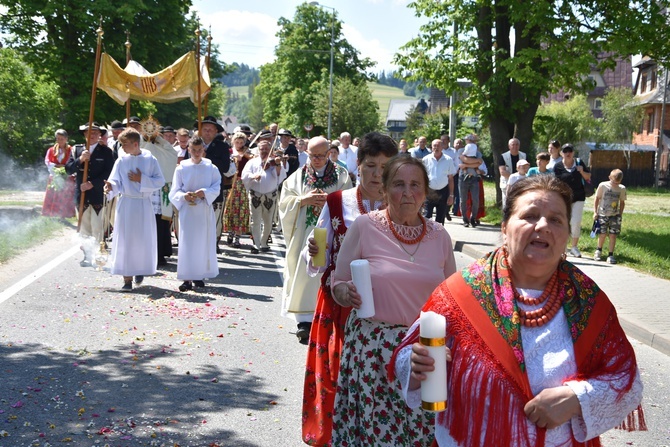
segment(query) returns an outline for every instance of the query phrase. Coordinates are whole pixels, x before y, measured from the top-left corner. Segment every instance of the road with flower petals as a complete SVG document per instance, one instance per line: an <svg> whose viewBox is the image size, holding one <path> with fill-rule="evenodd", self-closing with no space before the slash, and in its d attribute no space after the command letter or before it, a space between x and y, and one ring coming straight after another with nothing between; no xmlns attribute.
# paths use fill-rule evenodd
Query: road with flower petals
<svg viewBox="0 0 670 447"><path fill-rule="evenodd" d="M303 368L306 347L297 343L293 321L280 317L283 240L276 234L272 252L251 255L248 250L226 249L220 257L222 273L201 292L177 292L176 257L171 258L170 264L131 292L120 292L121 278L104 271L79 266L80 255L72 231L25 254L0 269L0 292L21 283L25 286L15 293L0 295L0 447L95 446L124 447L147 446L242 447L299 446ZM646 410L656 429L652 437L612 432L605 434L606 445L670 445L667 372L670 360L635 342L651 404ZM37 268L51 263L51 269L34 278ZM470 259L458 253L458 265L464 265ZM51 262L64 256L64 262Z"/></svg>

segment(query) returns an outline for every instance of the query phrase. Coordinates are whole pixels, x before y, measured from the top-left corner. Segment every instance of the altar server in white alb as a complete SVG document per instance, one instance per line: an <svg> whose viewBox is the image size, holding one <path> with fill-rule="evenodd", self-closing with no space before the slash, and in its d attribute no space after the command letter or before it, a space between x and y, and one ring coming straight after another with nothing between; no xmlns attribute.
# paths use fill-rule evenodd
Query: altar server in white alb
<svg viewBox="0 0 670 447"><path fill-rule="evenodd" d="M117 159L104 188L109 200L118 195L121 195L117 203L111 259L111 273L124 276L123 290L131 290L133 275L137 285L141 284L145 275L152 275L156 273L157 259L157 248L156 223L151 198L152 193L164 185L165 181L157 160L149 151L140 148L140 133L129 127L118 136L125 154Z"/></svg>
<svg viewBox="0 0 670 447"><path fill-rule="evenodd" d="M189 142L190 159L183 160L175 171L169 198L178 211L179 229L179 247L177 269L177 278L184 281L178 288L183 292L195 287L204 287L204 279L216 278L219 272L216 253L216 243L217 237L215 216L212 204L220 192L221 176L217 167L208 158L203 158L205 151L203 139L195 135Z"/></svg>

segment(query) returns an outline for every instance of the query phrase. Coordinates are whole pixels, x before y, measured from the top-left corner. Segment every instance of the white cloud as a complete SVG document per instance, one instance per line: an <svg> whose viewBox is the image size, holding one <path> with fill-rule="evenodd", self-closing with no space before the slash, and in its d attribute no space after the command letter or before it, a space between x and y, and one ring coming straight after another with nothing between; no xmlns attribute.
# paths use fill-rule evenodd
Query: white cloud
<svg viewBox="0 0 670 447"><path fill-rule="evenodd" d="M350 26L345 23L343 26L343 33L348 42L359 51L362 57L367 57L378 63L370 70L375 73L383 70L388 71L394 69L391 62L395 52L385 47L379 39L373 38L371 39L365 36L356 28Z"/></svg>
<svg viewBox="0 0 670 447"><path fill-rule="evenodd" d="M211 26L213 43L218 45L222 61L226 63L242 62L257 68L266 63L271 62L275 59L274 50L278 42L276 34L279 29L276 18L262 13L234 10L218 11L214 13L201 16L202 27L207 29Z"/></svg>

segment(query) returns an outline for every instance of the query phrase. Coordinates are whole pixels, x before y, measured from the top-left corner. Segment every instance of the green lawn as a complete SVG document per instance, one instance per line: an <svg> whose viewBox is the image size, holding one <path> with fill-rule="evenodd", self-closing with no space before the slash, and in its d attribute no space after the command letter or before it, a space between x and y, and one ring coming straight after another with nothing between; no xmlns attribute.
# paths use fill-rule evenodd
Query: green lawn
<svg viewBox="0 0 670 447"><path fill-rule="evenodd" d="M655 190L650 188L628 188L628 197L623 216L622 231L617 240L615 253L618 263L634 269L641 272L665 279L670 279L670 214L670 190L666 189ZM581 237L579 243L579 247L584 257L592 257L597 245L597 240L589 237L593 220L593 197L586 199L581 228ZM494 206L495 196L495 184L488 180L485 184L485 195L487 210L487 215L483 220L489 223L499 225L502 218L500 210ZM606 238L604 248L607 252L608 243Z"/></svg>
<svg viewBox="0 0 670 447"><path fill-rule="evenodd" d="M57 233L63 230L66 224L62 221L56 219L40 216L10 230L6 231L0 232L0 263L4 263L22 251L26 249L39 244L48 239ZM69 221L75 221L73 218Z"/></svg>
<svg viewBox="0 0 670 447"><path fill-rule="evenodd" d="M226 93L229 89L232 93L238 94L241 97L247 97L248 95L248 91L249 87L247 86L234 86L232 87L226 87L225 89Z"/></svg>
<svg viewBox="0 0 670 447"><path fill-rule="evenodd" d="M368 85L372 93L373 98L379 103L379 113L381 120L385 122L391 99L418 99L418 98L407 96L404 94L402 89L379 84L372 82L368 82Z"/></svg>

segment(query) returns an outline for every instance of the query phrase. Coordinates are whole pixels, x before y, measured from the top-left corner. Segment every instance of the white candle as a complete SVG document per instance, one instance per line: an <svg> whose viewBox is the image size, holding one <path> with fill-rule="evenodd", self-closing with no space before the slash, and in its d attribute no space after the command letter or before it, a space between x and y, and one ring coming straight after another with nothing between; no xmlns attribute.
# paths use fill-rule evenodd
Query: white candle
<svg viewBox="0 0 670 447"><path fill-rule="evenodd" d="M422 409L430 411L442 411L446 409L447 395L446 348L445 344L446 330L446 320L444 316L431 311L427 312L421 312L420 319L420 336L421 344L425 346L428 351L430 356L435 360L434 366L434 370L426 373L427 379L421 382L421 387Z"/></svg>
<svg viewBox="0 0 670 447"><path fill-rule="evenodd" d="M312 265L315 267L321 267L325 266L326 260L326 244L327 230L324 228L314 228L314 238L316 243L318 247L318 253L312 257Z"/></svg>
<svg viewBox="0 0 670 447"><path fill-rule="evenodd" d="M371 283L370 268L368 260L353 260L350 265L352 280L358 292L362 299L362 303L357 312L359 318L369 318L375 315L375 309Z"/></svg>

